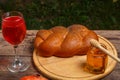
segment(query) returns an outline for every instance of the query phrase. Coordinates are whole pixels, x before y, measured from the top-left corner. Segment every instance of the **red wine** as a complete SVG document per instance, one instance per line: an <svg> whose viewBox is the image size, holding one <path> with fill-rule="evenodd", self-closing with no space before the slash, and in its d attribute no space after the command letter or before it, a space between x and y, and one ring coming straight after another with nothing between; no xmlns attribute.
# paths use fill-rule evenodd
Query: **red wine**
<svg viewBox="0 0 120 80"><path fill-rule="evenodd" d="M7 17L3 19L2 26L2 32L5 39L7 41L13 45L17 45L22 42L25 36L26 32L26 27L25 22L23 18L18 16L9 16L11 17Z"/></svg>

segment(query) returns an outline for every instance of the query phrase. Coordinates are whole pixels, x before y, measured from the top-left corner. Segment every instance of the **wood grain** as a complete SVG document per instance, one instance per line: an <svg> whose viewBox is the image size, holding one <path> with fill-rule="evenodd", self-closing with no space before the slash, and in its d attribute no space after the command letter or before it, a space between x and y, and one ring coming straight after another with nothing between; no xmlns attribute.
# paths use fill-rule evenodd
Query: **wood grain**
<svg viewBox="0 0 120 80"><path fill-rule="evenodd" d="M19 78L26 75L35 74L41 74L34 65L33 63L32 56L34 48L33 47L33 42L36 34L38 30L28 30L26 35L25 39L22 44L24 45L25 43L26 47L24 51L24 53L20 52L22 48L19 50L18 49L18 54L24 58L25 56L26 58L30 64L31 65L29 69L26 71L22 73L12 73L8 71L6 67L7 63L13 59L14 55L12 48L4 39L1 32L2 32L0 29L0 80L19 80ZM116 48L118 52L118 57L120 57L120 30L94 30L96 33L108 39ZM120 71L120 64L117 64L117 65L112 72L113 73L111 73L107 76L100 80L120 80L120 75L119 77Z"/></svg>
<svg viewBox="0 0 120 80"><path fill-rule="evenodd" d="M86 63L86 55L82 56L76 56L68 58L64 58L54 57L55 56L51 57L48 57L48 58L40 56L36 53L36 50L34 50L33 57L33 59L37 68L44 74L50 78L52 78L54 80L90 80L88 79L92 80L96 80L100 79L110 73L114 68L116 64L116 61L109 57L108 58L108 62L107 67L105 71L105 73L96 75L97 74L92 74L88 72L84 71L84 66L85 68L84 64ZM101 43L105 45L106 45L107 48L111 53L113 55L116 57L117 57L117 52L114 46L106 39L100 36L99 37L99 43Z"/></svg>

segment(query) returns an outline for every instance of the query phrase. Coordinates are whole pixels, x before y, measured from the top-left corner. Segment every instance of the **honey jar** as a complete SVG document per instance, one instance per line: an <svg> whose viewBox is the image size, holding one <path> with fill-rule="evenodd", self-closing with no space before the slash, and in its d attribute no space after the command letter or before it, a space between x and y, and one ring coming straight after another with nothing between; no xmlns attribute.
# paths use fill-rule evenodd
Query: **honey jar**
<svg viewBox="0 0 120 80"><path fill-rule="evenodd" d="M86 70L92 73L97 74L104 73L105 70L108 62L108 55L104 53L104 52L99 49L95 47L92 47L87 53L87 60L86 64L85 69ZM106 48L106 46L104 46L102 47Z"/></svg>

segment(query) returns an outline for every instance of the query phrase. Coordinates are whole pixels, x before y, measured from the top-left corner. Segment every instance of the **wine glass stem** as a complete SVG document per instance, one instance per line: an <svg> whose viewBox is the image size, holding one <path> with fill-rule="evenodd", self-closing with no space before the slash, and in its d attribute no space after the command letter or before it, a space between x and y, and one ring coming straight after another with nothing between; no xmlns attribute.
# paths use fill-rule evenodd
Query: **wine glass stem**
<svg viewBox="0 0 120 80"><path fill-rule="evenodd" d="M19 59L19 55L17 54L17 50L16 50L18 46L19 45L15 45L14 48L15 57L15 61L18 61Z"/></svg>

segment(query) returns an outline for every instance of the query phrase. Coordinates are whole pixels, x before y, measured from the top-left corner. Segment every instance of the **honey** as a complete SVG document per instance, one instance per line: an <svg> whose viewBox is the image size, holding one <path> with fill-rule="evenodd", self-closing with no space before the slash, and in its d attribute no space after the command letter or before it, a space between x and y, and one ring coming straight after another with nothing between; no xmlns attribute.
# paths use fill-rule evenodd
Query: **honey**
<svg viewBox="0 0 120 80"><path fill-rule="evenodd" d="M104 73L105 70L107 65L108 59L107 53L106 55L103 51L102 51L95 47L92 47L87 53L87 63L85 67L85 70L89 71L89 72L97 74Z"/></svg>

